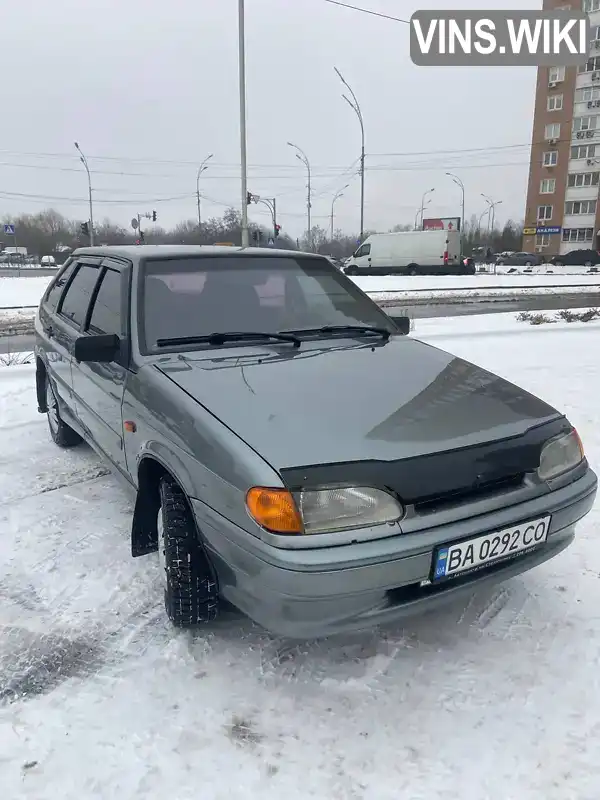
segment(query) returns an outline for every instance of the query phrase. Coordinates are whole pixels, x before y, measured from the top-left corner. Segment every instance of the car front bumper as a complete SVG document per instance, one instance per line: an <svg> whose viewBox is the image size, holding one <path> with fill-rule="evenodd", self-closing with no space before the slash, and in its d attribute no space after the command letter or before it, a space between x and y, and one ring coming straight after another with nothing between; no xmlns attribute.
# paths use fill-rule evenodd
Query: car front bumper
<svg viewBox="0 0 600 800"><path fill-rule="evenodd" d="M576 523L592 509L597 491L597 477L590 468L581 478L546 495L435 529L378 540L334 547L294 550L276 548L250 535L198 500L191 500L203 539L217 571L221 595L251 618L273 633L294 638L310 638L370 628L433 608L486 583L502 581L526 571L558 554L573 541ZM431 571L434 549L439 545L502 529L550 514L551 518L548 540L540 547L483 569L436 585L427 584ZM424 546L415 550L415 536Z"/></svg>

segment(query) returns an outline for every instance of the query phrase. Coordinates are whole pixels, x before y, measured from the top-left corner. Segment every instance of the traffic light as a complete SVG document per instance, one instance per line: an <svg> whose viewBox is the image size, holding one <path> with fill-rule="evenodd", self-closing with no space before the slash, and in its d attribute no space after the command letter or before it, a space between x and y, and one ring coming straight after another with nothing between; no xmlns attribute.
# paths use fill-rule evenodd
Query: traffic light
<svg viewBox="0 0 600 800"><path fill-rule="evenodd" d="M80 226L80 230L83 235L87 237L91 236L90 235L89 224L88 222L82 222Z"/></svg>
<svg viewBox="0 0 600 800"><path fill-rule="evenodd" d="M274 227L274 233L276 239L280 234L281 226L278 224L277 223Z"/></svg>
<svg viewBox="0 0 600 800"><path fill-rule="evenodd" d="M252 202L252 196L251 192L248 191L247 194L247 205L250 205Z"/></svg>
<svg viewBox="0 0 600 800"><path fill-rule="evenodd" d="M255 241L259 241L260 232L257 230L253 230L252 233L252 239Z"/></svg>
<svg viewBox="0 0 600 800"><path fill-rule="evenodd" d="M157 212L154 210L152 213L152 221L155 222L157 221Z"/></svg>

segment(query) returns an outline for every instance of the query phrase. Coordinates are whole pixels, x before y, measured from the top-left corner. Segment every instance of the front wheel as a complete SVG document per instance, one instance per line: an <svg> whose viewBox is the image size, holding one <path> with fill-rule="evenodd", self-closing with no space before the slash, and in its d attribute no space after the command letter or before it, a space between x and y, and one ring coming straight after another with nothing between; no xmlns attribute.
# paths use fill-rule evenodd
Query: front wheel
<svg viewBox="0 0 600 800"><path fill-rule="evenodd" d="M63 421L60 412L57 398L48 376L46 374L46 401L48 425L51 437L55 444L62 448L68 448L78 445L82 440L81 436Z"/></svg>
<svg viewBox="0 0 600 800"><path fill-rule="evenodd" d="M216 618L218 610L218 593L215 575L199 539L194 518L184 493L173 479L165 477L161 480L159 488L160 502L157 523L159 562L163 582L165 606L168 617L176 627L185 628L208 622Z"/></svg>
<svg viewBox="0 0 600 800"><path fill-rule="evenodd" d="M593 266L593 263L589 260L584 263L584 266L589 267Z"/></svg>
<svg viewBox="0 0 600 800"><path fill-rule="evenodd" d="M564 262L560 261L561 260L557 260L554 262L554 266L556 266L560 267L564 266Z"/></svg>
<svg viewBox="0 0 600 800"><path fill-rule="evenodd" d="M409 266L407 273L410 276L418 276L419 274L419 270L417 266Z"/></svg>

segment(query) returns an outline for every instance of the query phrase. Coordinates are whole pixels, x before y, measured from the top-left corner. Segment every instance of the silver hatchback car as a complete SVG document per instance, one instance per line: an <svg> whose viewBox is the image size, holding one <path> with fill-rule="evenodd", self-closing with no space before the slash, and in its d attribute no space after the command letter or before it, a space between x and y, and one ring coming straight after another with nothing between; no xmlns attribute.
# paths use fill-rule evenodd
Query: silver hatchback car
<svg viewBox="0 0 600 800"><path fill-rule="evenodd" d="M586 461L579 436L564 415L536 397L475 365L414 339L324 257L267 248L145 247L88 248L75 251L44 295L36 319L36 385L39 410L47 415L51 437L61 448L88 441L136 497L131 533L132 556L159 552L167 613L176 626L189 626L214 620L224 599L273 632L298 638L366 628L444 603L482 583L507 579L557 555L573 540L576 523L592 508L598 480Z"/></svg>

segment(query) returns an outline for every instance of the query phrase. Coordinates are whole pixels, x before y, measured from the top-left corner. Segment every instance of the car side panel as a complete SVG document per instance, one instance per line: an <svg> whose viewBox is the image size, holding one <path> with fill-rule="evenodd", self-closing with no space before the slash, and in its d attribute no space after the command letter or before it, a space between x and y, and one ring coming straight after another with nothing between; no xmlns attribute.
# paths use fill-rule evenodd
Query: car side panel
<svg viewBox="0 0 600 800"><path fill-rule="evenodd" d="M200 500L237 525L256 536L260 535L260 531L245 510L245 496L248 489L255 485L283 487L283 483L277 471L212 414L161 372L149 364L128 375L123 401L123 419L132 421L135 425L135 431L124 432L124 450L129 471L136 486L139 464L143 457L152 457L172 473L188 496Z"/></svg>
<svg viewBox="0 0 600 800"><path fill-rule="evenodd" d="M73 392L72 375L72 350L73 344L78 335L78 330L61 319L58 315L48 313L42 307L36 319L36 354L44 363L58 401L60 413L68 424L69 419L77 419Z"/></svg>
<svg viewBox="0 0 600 800"><path fill-rule="evenodd" d="M77 414L88 435L95 443L98 449L123 472L127 472L123 438L122 402L125 384L130 371L126 366L128 359L128 347L122 346L118 359L110 363L80 362L74 360L72 367L73 390ZM124 320L128 299L128 293L123 291L122 304L122 328L116 332L121 338L122 342L127 340L128 326ZM129 283L129 270L125 267L110 261L111 273L119 272L123 290ZM91 333L87 330L80 335L87 336ZM87 325L89 323L90 308L88 309ZM92 307L96 301L92 298Z"/></svg>

